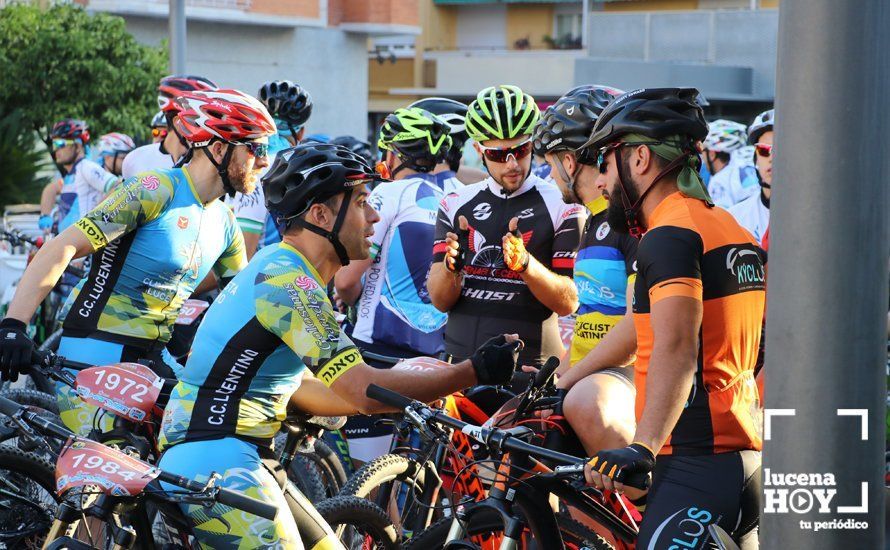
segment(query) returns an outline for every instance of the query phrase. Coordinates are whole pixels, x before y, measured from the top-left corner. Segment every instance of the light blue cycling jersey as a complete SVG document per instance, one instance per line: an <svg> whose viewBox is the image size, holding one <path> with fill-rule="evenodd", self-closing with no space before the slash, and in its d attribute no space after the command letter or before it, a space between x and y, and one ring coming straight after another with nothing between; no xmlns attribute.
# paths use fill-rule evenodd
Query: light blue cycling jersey
<svg viewBox="0 0 890 550"><path fill-rule="evenodd" d="M364 276L361 297L356 305L357 317L352 336L358 341L374 345L376 350L382 351L380 347L408 350L421 354L434 355L444 351L443 336L447 315L437 310L430 301L426 284L433 258L432 251L438 207L444 196L455 191L462 186L451 172L440 174L419 174L402 180L380 183L370 195L367 202L380 214L380 219L375 225L371 252L372 264Z"/></svg>

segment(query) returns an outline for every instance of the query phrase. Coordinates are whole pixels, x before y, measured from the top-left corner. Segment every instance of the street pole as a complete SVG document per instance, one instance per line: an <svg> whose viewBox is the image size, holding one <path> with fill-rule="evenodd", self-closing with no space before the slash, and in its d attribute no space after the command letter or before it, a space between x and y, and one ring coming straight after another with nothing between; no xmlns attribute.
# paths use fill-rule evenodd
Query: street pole
<svg viewBox="0 0 890 550"><path fill-rule="evenodd" d="M186 27L185 0L168 0L168 5L169 17L168 24L170 56L170 71L174 74L186 74Z"/></svg>
<svg viewBox="0 0 890 550"><path fill-rule="evenodd" d="M763 467L765 472L760 541L764 550L826 548L884 548L884 424L886 389L885 371L887 330L890 179L890 113L886 97L890 82L890 3L883 0L781 0L779 16L775 156L771 206L765 381L766 405ZM802 479L799 474L821 474Z"/></svg>
<svg viewBox="0 0 890 550"><path fill-rule="evenodd" d="M588 40L589 30L588 26L589 24L589 12L590 8L589 4L589 0L582 0L582 49L587 49L589 45L589 38Z"/></svg>

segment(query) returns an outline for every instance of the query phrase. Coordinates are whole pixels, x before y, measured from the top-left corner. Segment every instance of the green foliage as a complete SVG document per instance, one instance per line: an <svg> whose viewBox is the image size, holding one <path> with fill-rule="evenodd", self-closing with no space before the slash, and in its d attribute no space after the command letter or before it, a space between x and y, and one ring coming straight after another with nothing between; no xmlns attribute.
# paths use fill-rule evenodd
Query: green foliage
<svg viewBox="0 0 890 550"><path fill-rule="evenodd" d="M89 124L93 138L110 131L121 131L140 138L147 138L149 117L156 109L156 86L167 65L166 48L141 45L127 31L122 18L105 14L91 14L75 4L55 4L47 9L28 4L12 4L0 10L0 103L6 111L20 111L29 129L35 131L49 148L49 132L55 122L67 117L84 119Z"/></svg>
<svg viewBox="0 0 890 550"><path fill-rule="evenodd" d="M37 148L37 137L33 130L29 129L20 111L0 115L0 164L3 168L0 172L0 206L21 203L38 203L42 188L50 179L38 176L39 171L49 168L49 158L43 150Z"/></svg>

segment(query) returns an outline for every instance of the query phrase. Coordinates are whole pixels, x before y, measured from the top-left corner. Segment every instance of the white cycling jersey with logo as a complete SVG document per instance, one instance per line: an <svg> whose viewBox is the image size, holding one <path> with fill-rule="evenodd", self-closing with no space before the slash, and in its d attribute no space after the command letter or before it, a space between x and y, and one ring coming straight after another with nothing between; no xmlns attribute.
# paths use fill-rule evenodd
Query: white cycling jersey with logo
<svg viewBox="0 0 890 550"><path fill-rule="evenodd" d="M380 183L369 196L368 203L380 214L380 220L375 225L371 252L372 264L364 276L362 293L357 306L357 320L352 334L353 340L432 355L440 353L444 348L443 336L447 315L435 309L430 300L426 284L433 258L432 251L439 202L447 195L464 186L450 173L436 175L422 174L402 180Z"/></svg>
<svg viewBox="0 0 890 550"><path fill-rule="evenodd" d="M168 169L174 167L174 162L172 156L161 148L161 142L144 145L135 149L128 154L124 159L122 166L122 175L123 179L127 179L140 173L148 171Z"/></svg>
<svg viewBox="0 0 890 550"><path fill-rule="evenodd" d="M731 207L729 211L740 225L752 233L756 242L760 243L769 224L769 208L763 198L762 193L758 193Z"/></svg>
<svg viewBox="0 0 890 550"><path fill-rule="evenodd" d="M107 171L93 160L84 159L76 164L76 170L74 174L74 188L76 193L81 215L85 214L94 208L120 180L117 176Z"/></svg>
<svg viewBox="0 0 890 550"><path fill-rule="evenodd" d="M732 154L729 164L716 174L712 175L708 183L708 191L715 205L728 209L755 194L760 190L755 167L747 155L742 152L737 151Z"/></svg>

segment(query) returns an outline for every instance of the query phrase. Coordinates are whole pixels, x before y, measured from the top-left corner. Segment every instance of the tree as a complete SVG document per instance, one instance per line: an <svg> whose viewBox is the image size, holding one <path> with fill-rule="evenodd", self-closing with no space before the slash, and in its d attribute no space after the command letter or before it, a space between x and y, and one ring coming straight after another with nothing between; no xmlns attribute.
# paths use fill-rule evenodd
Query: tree
<svg viewBox="0 0 890 550"><path fill-rule="evenodd" d="M28 202L36 202L39 198L43 186L48 182L48 178L38 175L48 164L47 157L35 148L37 144L36 137L24 119L20 110L10 113L0 113L0 172L0 205Z"/></svg>
<svg viewBox="0 0 890 550"><path fill-rule="evenodd" d="M46 10L38 6L16 3L0 9L0 104L6 112L19 111L28 126L27 130L36 132L52 154L49 133L54 123L63 118L79 118L89 123L93 137L112 131L121 131L142 139L147 136L149 118L156 109L156 86L167 65L167 49L139 44L127 31L122 18L105 14L91 14L75 4L54 4Z"/></svg>

